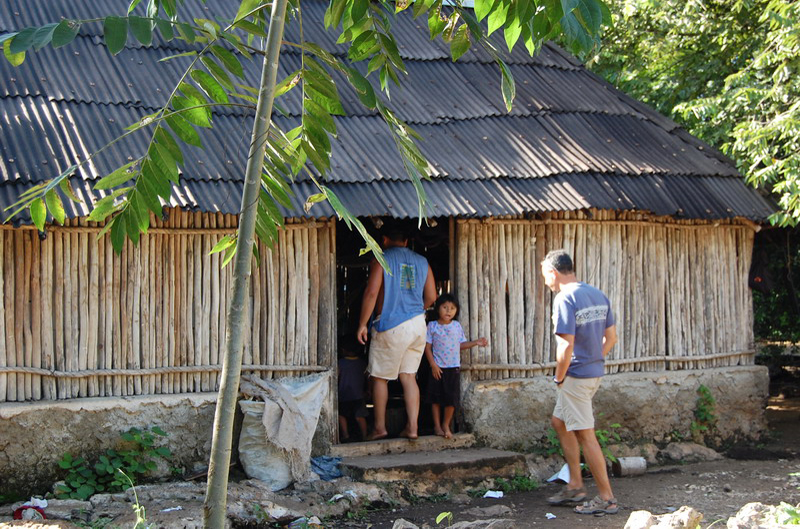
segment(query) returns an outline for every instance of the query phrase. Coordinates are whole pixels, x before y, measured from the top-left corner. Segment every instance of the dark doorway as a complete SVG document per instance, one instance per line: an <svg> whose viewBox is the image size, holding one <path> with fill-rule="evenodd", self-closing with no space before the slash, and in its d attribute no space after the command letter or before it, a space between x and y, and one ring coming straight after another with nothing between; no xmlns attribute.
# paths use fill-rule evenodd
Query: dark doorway
<svg viewBox="0 0 800 529"><path fill-rule="evenodd" d="M367 358L369 346L362 346L354 340L357 330L362 298L373 256L371 252L360 255L366 245L358 232L349 230L345 224L340 222L337 226L336 242L337 270L337 328L340 359L343 354L343 348L356 349L355 354ZM427 258L436 279L437 292L441 293L450 290L451 223L448 218L436 218L419 228L416 220L399 221L408 223L409 247ZM398 436L406 423L402 389L397 380L389 383L390 396L387 408L387 428L390 437ZM381 244L380 229L386 222L398 223L396 219L375 217L361 219L368 232ZM430 406L423 398L420 409L419 431L422 436L433 433ZM424 357L417 375L423 397L425 384L430 375L430 369ZM350 412L347 421L350 440L359 440L359 425ZM368 415L367 420L371 431L371 402L369 391L366 400Z"/></svg>

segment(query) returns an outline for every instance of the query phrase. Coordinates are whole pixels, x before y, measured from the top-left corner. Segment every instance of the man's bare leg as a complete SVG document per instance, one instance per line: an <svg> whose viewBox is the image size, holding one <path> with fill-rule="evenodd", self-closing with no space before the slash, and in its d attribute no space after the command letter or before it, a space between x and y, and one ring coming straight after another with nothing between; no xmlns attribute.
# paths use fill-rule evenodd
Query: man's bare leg
<svg viewBox="0 0 800 529"><path fill-rule="evenodd" d="M418 421L420 398L419 388L416 381L416 373L400 373L399 378L403 388L405 405L407 414L408 422L403 434L410 439L416 439L418 436Z"/></svg>
<svg viewBox="0 0 800 529"><path fill-rule="evenodd" d="M558 436L570 474L570 480L566 487L571 490L583 488L583 483L580 465L580 447L577 436L575 432L567 431L565 423L554 415L551 419L551 423L555 430Z"/></svg>
<svg viewBox="0 0 800 529"><path fill-rule="evenodd" d="M593 429L579 430L575 432L580 445L583 449L584 458L588 464L598 489L598 493L601 498L607 501L614 498L607 471L606 462L602 450L596 437L594 428Z"/></svg>
<svg viewBox="0 0 800 529"><path fill-rule="evenodd" d="M373 377L373 399L374 423L373 432L368 440L374 440L384 438L388 435L386 428L386 408L388 401L388 381L384 379Z"/></svg>

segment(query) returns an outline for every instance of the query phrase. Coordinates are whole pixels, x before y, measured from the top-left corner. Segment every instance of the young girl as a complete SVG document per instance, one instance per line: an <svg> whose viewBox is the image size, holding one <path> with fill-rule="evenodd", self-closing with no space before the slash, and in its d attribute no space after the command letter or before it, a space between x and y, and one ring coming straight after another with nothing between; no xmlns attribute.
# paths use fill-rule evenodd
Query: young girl
<svg viewBox="0 0 800 529"><path fill-rule="evenodd" d="M435 434L450 440L452 436L450 424L460 397L460 350L470 348L477 345L485 347L489 344L485 337L468 342L460 323L455 319L460 308L456 299L452 294L442 294L434 304L434 313L437 319L428 323L425 354L431 367L433 378L428 384L427 395L432 405Z"/></svg>

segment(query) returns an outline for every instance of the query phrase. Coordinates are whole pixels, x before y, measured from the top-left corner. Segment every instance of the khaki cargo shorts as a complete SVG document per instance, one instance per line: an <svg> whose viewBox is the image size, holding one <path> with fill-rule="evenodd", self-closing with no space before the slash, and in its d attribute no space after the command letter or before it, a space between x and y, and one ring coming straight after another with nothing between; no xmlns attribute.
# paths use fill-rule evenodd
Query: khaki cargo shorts
<svg viewBox="0 0 800 529"><path fill-rule="evenodd" d="M592 398L601 384L601 377L593 378L576 378L567 376L558 389L556 404L552 415L564 422L568 431L594 429L594 419L592 405Z"/></svg>
<svg viewBox="0 0 800 529"><path fill-rule="evenodd" d="M389 380L394 380L398 378L399 373L409 373L416 374L422 358L426 342L426 326L424 314L422 314L386 331L378 332L373 330L369 353L368 372L374 377Z"/></svg>

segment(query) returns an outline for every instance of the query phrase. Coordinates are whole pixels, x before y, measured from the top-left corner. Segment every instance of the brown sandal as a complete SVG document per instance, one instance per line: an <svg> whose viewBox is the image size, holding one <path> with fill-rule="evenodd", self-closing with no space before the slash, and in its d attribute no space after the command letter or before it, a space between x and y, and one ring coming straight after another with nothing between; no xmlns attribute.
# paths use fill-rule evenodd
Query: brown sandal
<svg viewBox="0 0 800 529"><path fill-rule="evenodd" d="M552 505L561 505L569 503L581 503L586 497L586 491L583 487L576 489L570 489L565 486L557 493L547 499L548 503Z"/></svg>
<svg viewBox="0 0 800 529"><path fill-rule="evenodd" d="M584 502L583 504L575 507L574 512L581 514L591 514L595 515L614 514L618 513L619 509L616 499L612 498L609 500L604 500L599 496L595 496L592 500Z"/></svg>

